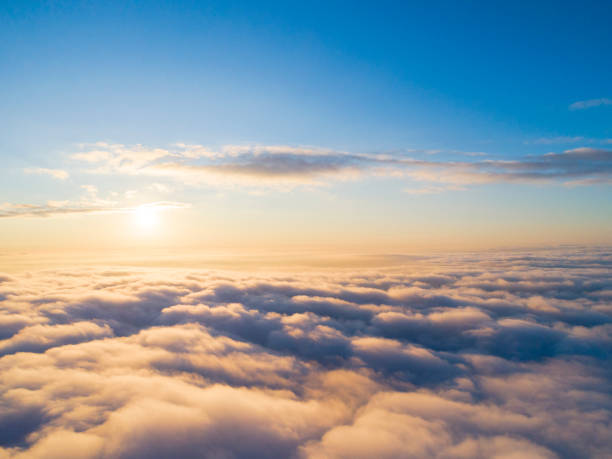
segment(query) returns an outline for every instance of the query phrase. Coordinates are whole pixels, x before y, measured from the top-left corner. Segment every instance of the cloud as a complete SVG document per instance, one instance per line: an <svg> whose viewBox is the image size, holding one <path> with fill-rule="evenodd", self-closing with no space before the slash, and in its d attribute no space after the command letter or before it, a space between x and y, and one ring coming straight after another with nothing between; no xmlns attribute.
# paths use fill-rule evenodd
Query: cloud
<svg viewBox="0 0 612 459"><path fill-rule="evenodd" d="M555 137L542 137L526 143L529 143L545 145L560 144L568 143L585 142L590 142L594 140L590 139L586 139L581 136L557 136Z"/></svg>
<svg viewBox="0 0 612 459"><path fill-rule="evenodd" d="M141 145L126 146L119 144L110 144L103 142L98 142L92 145L82 145L89 148L85 151L73 154L72 158L83 162L100 165L96 172L102 173L111 171L134 172L155 160L173 155L168 150L159 148L148 148Z"/></svg>
<svg viewBox="0 0 612 459"><path fill-rule="evenodd" d="M606 98L600 98L598 99L592 99L574 102L569 107L570 110L581 110L595 107L605 105L612 105L612 99Z"/></svg>
<svg viewBox="0 0 612 459"><path fill-rule="evenodd" d="M0 295L0 457L311 457L531 457L550 458L605 457L612 453L612 410L610 360L612 353L612 256L607 249L570 248L547 251L427 256L416 265L410 257L375 268L247 273L193 269L89 268L50 270L2 276Z"/></svg>
<svg viewBox="0 0 612 459"><path fill-rule="evenodd" d="M431 185L419 188L407 188L403 190L403 192L414 195L420 195L437 194L452 190L454 191L466 189L462 187L454 185L442 186Z"/></svg>
<svg viewBox="0 0 612 459"><path fill-rule="evenodd" d="M114 144L97 143L95 148L72 155L72 159L94 165L88 172L96 174L111 174L144 175L174 179L193 184L223 185L228 186L239 184L251 186L285 186L322 184L316 179L356 175L368 159L368 155L356 155L325 149L306 147L276 146L246 146L226 145L216 152L201 145L176 144L172 149L148 148L141 145L129 146Z"/></svg>
<svg viewBox="0 0 612 459"><path fill-rule="evenodd" d="M67 171L59 169L37 168L27 168L23 171L28 174L38 174L49 175L56 179L63 180L67 179L69 177L69 173Z"/></svg>
<svg viewBox="0 0 612 459"><path fill-rule="evenodd" d="M578 180L589 180L593 182L608 182L612 175L612 150L598 149L583 147L569 150L559 153L550 153L543 155L526 157L519 160L487 160L468 163L464 162L442 163L420 163L408 174L419 180L437 182L467 185L471 184L496 183L574 183Z"/></svg>
<svg viewBox="0 0 612 459"><path fill-rule="evenodd" d="M9 339L5 339L0 345L0 355L18 352L41 352L49 348L64 344L86 341L102 337L112 336L111 330L107 325L102 327L90 322L83 322L66 325L35 325L23 328Z"/></svg>
<svg viewBox="0 0 612 459"><path fill-rule="evenodd" d="M76 202L66 201L49 201L45 204L24 204L6 203L0 204L0 218L35 217L50 217L63 215L78 214L119 213L128 213L133 212L140 207L152 208L158 210L189 208L190 204L181 202L163 201L147 203L137 207L125 207L119 206L115 201L97 200Z"/></svg>
<svg viewBox="0 0 612 459"><path fill-rule="evenodd" d="M353 164L351 160L342 156L328 156L318 157L295 155L277 155L254 158L240 158L242 160L210 165L189 165L178 163L162 163L151 166L144 172L148 175L181 179L193 184L207 183L219 186L238 185L254 186L305 185L322 185L325 178L340 179L346 179L358 175L360 167L357 163Z"/></svg>
<svg viewBox="0 0 612 459"><path fill-rule="evenodd" d="M99 142L91 145L82 145L83 151L73 154L71 159L87 165L86 171L92 174L117 174L129 176L142 176L165 182L175 181L182 186L211 187L225 189L243 188L252 193L262 192L266 190L289 191L298 187L308 188L324 186L340 181L389 178L409 180L412 184L402 190L408 194L423 195L463 190L470 186L499 183L542 184L563 184L570 187L612 184L612 150L584 147L508 160L475 159L471 161L434 161L406 156L407 152L392 154L353 153L313 147L296 147L280 145L229 145L213 150L200 145L176 144L169 148L152 148L141 145L127 145ZM0 204L0 218L127 212L134 211L132 203L118 202L121 196L129 201L140 192L130 188L122 194L113 191L107 199L100 198L96 185L84 184L85 195L79 200L50 200L45 203L29 203L9 202ZM25 170L30 173L45 173L61 179L68 177L64 170L38 168ZM158 193L171 193L174 187L155 181L146 188ZM160 208L182 208L190 205L177 201L165 201L154 205Z"/></svg>
<svg viewBox="0 0 612 459"><path fill-rule="evenodd" d="M215 152L202 146L180 144L171 150L137 146L109 145L102 144L93 150L73 155L73 159L89 162L95 167L88 172L100 174L114 173L168 178L192 185L221 186L271 187L290 189L296 186L321 186L333 181L354 180L364 177L406 177L431 184L422 188L407 188L407 192L415 194L438 192L474 184L501 183L559 183L580 184L607 183L612 173L612 151L603 149L579 148L557 153L525 157L509 160L439 161L416 159L404 155L352 153L311 147L271 146L226 146ZM434 184L447 184L442 187Z"/></svg>

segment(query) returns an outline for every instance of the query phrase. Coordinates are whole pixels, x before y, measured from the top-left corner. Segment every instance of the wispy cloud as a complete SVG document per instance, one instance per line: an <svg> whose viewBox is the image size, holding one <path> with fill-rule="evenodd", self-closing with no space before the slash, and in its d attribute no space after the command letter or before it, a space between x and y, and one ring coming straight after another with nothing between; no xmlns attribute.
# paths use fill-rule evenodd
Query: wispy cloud
<svg viewBox="0 0 612 459"><path fill-rule="evenodd" d="M595 107L605 105L612 105L612 99L608 98L601 98L597 99L592 99L579 101L572 103L569 107L570 110L581 110Z"/></svg>
<svg viewBox="0 0 612 459"><path fill-rule="evenodd" d="M538 144L542 145L563 144L568 143L587 142L591 142L593 139L586 139L581 136L557 136L555 137L544 137L538 138L534 140L524 142L527 144Z"/></svg>
<svg viewBox="0 0 612 459"><path fill-rule="evenodd" d="M129 206L131 207L119 206L116 202L101 200L95 201L48 201L43 204L11 203L6 203L0 204L0 218L33 217L50 217L62 215L77 214L121 213L129 213L143 207L150 208L157 210L189 208L190 204L181 202L163 201L148 203L137 206Z"/></svg>
<svg viewBox="0 0 612 459"><path fill-rule="evenodd" d="M408 173L415 178L428 181L453 183L467 185L471 184L498 183L566 183L572 181L589 179L592 183L599 182L606 183L612 176L612 150L607 150L582 147L568 150L561 153L550 153L542 155L524 157L517 160L487 160L475 162L424 163L420 162Z"/></svg>
<svg viewBox="0 0 612 459"><path fill-rule="evenodd" d="M49 175L56 179L63 180L67 179L69 177L69 173L67 171L59 169L39 168L27 168L23 171L28 174L34 174Z"/></svg>
<svg viewBox="0 0 612 459"><path fill-rule="evenodd" d="M102 143L95 143L90 149L74 154L72 159L89 165L86 171L92 174L154 177L186 185L219 188L244 188L251 193L269 189L284 191L300 187L326 186L338 181L359 180L368 177L406 179L413 182L402 191L415 195L433 194L466 189L469 185L498 183L561 183L570 186L586 186L612 183L612 150L583 147L541 155L528 156L513 160L494 160L475 158L471 160L454 161L413 158L406 153L396 154L377 154L353 153L322 148L275 145L229 145L214 151L203 146L178 144L169 149ZM129 212L134 209L132 201L139 191L131 187L124 194L111 193L107 199L100 198L96 185L86 184L80 186L86 192L82 198L75 200L50 200L44 203L5 203L0 205L0 218ZM61 179L68 175L62 170L38 168L26 170L31 173L45 173ZM174 188L162 183L154 182L147 187L148 191L169 193ZM156 204L161 207L186 207L185 203L165 201ZM414 186L414 181L420 182L423 186Z"/></svg>
<svg viewBox="0 0 612 459"><path fill-rule="evenodd" d="M465 188L459 186L447 185L442 186L440 185L430 185L425 187L415 188L404 188L403 192L414 195L418 195L439 194L448 191L455 191L464 190Z"/></svg>
<svg viewBox="0 0 612 459"><path fill-rule="evenodd" d="M355 154L311 147L296 147L276 145L268 146L253 146L227 145L216 151L197 145L177 144L170 149L154 148L147 148L141 145L132 146L98 143L94 149L73 154L72 159L92 164L87 171L94 174L111 174L144 175L170 178L193 184L225 185L272 186L320 185L323 178L341 179L353 176L365 168L367 162L376 159L372 155Z"/></svg>
<svg viewBox="0 0 612 459"><path fill-rule="evenodd" d="M582 180L605 182L609 180L612 173L612 151L583 147L550 154L529 156L510 160L439 161L418 159L403 155L354 153L309 147L269 146L226 146L215 153L205 147L190 146L187 152L183 146L170 150L156 148L148 149L140 145L129 147L121 145L99 145L97 149L73 155L74 159L87 161L95 166L88 172L102 174L122 174L164 177L192 184L261 186L268 187L308 185L323 185L331 181L355 179L366 175L408 177L422 181L451 183L461 185L492 183L550 183Z"/></svg>

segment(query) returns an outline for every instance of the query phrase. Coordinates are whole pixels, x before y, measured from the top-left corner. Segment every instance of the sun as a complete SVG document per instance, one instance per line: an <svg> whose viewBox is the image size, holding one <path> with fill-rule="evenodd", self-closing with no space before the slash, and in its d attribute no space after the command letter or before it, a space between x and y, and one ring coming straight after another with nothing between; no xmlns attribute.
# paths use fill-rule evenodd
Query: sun
<svg viewBox="0 0 612 459"><path fill-rule="evenodd" d="M158 211L153 207L144 205L138 207L134 209L133 214L133 218L135 223L140 229L150 231L155 228L158 224L159 220Z"/></svg>

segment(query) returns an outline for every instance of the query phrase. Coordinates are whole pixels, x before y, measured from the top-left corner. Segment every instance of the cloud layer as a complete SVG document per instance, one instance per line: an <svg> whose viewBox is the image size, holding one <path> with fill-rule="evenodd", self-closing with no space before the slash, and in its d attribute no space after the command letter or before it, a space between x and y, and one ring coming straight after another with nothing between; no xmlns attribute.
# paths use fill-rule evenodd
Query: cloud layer
<svg viewBox="0 0 612 459"><path fill-rule="evenodd" d="M149 148L139 145L131 146L97 143L94 148L73 155L72 159L91 165L89 172L97 174L114 174L141 175L166 178L193 184L224 185L271 186L320 185L333 180L347 180L365 175L404 176L421 181L463 185L483 183L580 183L609 182L612 175L612 150L581 147L561 152L510 160L436 161L417 159L404 155L350 153L325 149L282 146L226 146L215 152L203 146L178 144L174 149Z"/></svg>
<svg viewBox="0 0 612 459"><path fill-rule="evenodd" d="M567 250L562 251L433 257L422 262L386 268L250 274L235 272L171 269L87 269L38 272L0 276L0 457L333 457L525 457L544 458L609 457L612 452L612 305L612 255L608 250Z"/></svg>
<svg viewBox="0 0 612 459"><path fill-rule="evenodd" d="M390 179L403 180L408 185L397 189L410 194L419 195L461 190L474 185L502 183L527 184L560 184L568 186L612 184L612 150L600 148L580 147L556 153L528 156L507 160L482 159L481 153L468 153L473 159L457 161L420 159L409 155L429 157L438 151L416 151L392 154L353 153L322 148L275 145L227 145L215 150L199 145L176 144L171 148L153 148L140 145L98 143L81 146L83 151L70 155L78 177L87 176L87 182L94 176L120 177L121 183L129 183L131 187L120 193L116 190L107 192L105 199L97 195L97 186L81 183L80 188L86 190L85 197L42 202L0 202L0 218L6 218L111 212L129 212L135 205L128 200L137 194L138 190L165 194L164 199L178 188L184 193L176 195L171 207L184 207L185 188L196 187L217 190L237 189L255 193L267 191L289 191L297 188L310 189L344 181L372 179ZM69 177L68 172L61 169L30 168L23 170L29 174L46 174L62 181ZM144 178L149 183L143 188L142 183Z"/></svg>

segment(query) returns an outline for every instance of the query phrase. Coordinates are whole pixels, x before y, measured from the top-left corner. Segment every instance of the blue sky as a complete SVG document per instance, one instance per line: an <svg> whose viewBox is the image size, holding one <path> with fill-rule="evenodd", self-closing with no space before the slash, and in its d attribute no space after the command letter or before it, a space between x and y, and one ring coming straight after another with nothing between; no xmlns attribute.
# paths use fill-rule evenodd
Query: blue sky
<svg viewBox="0 0 612 459"><path fill-rule="evenodd" d="M117 170L102 177L89 176L72 156L97 142L170 149L178 142L220 150L227 145L315 147L337 152L406 157L438 163L513 160L583 148L598 151L612 150L612 64L610 60L612 7L606 2L365 2L36 2L3 2L0 8L0 157L4 166L0 202L41 204L45 199L70 200L85 185L94 184L100 191L122 193L148 184L151 178L127 177ZM601 170L594 185L589 171L577 178L590 184L579 189L556 185L532 188L533 184L509 185L507 180L494 180L464 204L493 209L498 202L508 209L513 199L521 200L517 213L526 216L544 209L563 209L569 222L583 214L605 234L610 222L609 184L610 152L592 163ZM390 213L405 212L403 190L416 187L391 179L334 185L331 194L354 203L372 202L372 211L384 201L398 201ZM167 199L201 205L214 192L209 185L182 190ZM452 206L447 187L427 186L425 195L441 192L440 219ZM23 173L40 169L66 170L71 178L58 182L44 173ZM313 204L313 193L294 191L288 200ZM410 195L420 217L431 204L414 202L422 197ZM274 198L268 194L263 205L273 207ZM235 214L245 210L236 204Z"/></svg>
<svg viewBox="0 0 612 459"><path fill-rule="evenodd" d="M473 149L486 144L508 155L546 147L527 147L521 142L543 137L612 137L610 106L581 111L566 110L573 101L610 97L610 6L605 2L535 2L518 2L507 5L470 2L441 2L434 6L395 3L365 4L326 2L317 4L193 2L109 2L17 2L2 9L2 89L6 101L1 121L13 131L2 147L15 148L32 129L44 129L37 136L57 140L95 140L119 137L133 143L190 140L212 144L246 141L313 144L344 148L388 149L409 147Z"/></svg>

